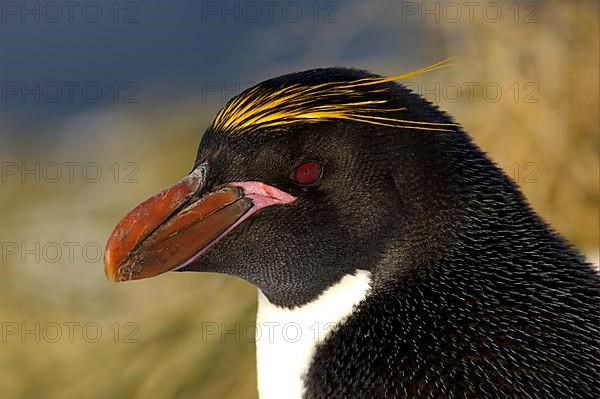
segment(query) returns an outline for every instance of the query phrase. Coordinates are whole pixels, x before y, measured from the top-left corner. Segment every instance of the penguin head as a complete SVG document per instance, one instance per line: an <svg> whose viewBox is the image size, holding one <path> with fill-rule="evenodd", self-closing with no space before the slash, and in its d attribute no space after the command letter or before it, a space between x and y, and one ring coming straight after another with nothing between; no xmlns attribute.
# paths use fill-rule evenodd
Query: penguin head
<svg viewBox="0 0 600 399"><path fill-rule="evenodd" d="M192 171L180 181L137 206L120 221L108 241L105 257L105 270L110 280L123 281L150 277L172 270L222 273L243 278L258 287L272 303L287 308L308 303L346 275L366 270L382 276L399 271L389 269L379 270L390 252L409 263L417 254L434 253L450 239L444 227L452 224L450 208L456 207L455 191L449 182L455 175L448 146L469 146L469 142L450 118L422 98L387 78L352 69L329 68L286 75L260 83L237 96L225 105L203 136Z"/></svg>

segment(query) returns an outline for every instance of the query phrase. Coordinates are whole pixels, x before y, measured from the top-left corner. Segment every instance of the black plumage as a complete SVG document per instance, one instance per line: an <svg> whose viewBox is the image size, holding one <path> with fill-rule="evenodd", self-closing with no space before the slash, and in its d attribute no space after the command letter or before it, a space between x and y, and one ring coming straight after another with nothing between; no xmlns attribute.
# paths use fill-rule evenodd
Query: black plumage
<svg viewBox="0 0 600 399"><path fill-rule="evenodd" d="M231 170L248 170L246 157L237 159L248 150L264 157L254 174L264 180L266 170L279 170L279 157L286 166L295 163L286 158L306 154L323 160L328 174L320 186L298 194L307 201L293 209L264 210L265 225L286 223L271 239L282 243L277 250L286 252L281 263L274 262L268 278L254 271L227 271L257 284L274 303L292 307L309 301L334 281L358 268L372 271L374 290L355 312L317 350L306 377L306 398L574 398L592 398L600 396L600 282L594 269L531 209L515 184L457 127L447 131L426 131L343 121L294 125L281 132L266 131L235 139L239 147L246 140L248 146L231 152ZM451 118L417 95L394 83L386 83L386 108L402 107L401 119L451 124ZM264 87L277 88L298 84L312 85L330 81L349 81L374 75L347 69L324 69L289 75L263 83ZM232 140L226 133L210 132L198 154L210 154L211 141ZM245 263L262 267L272 245L264 245L260 263L245 255ZM286 181L268 177L268 181L295 194L300 190ZM264 151L259 149L264 141L280 136L275 148ZM245 234L264 237L257 220ZM231 245L225 245L222 255L231 257ZM337 97L334 102L343 103L349 100Z"/></svg>
<svg viewBox="0 0 600 399"><path fill-rule="evenodd" d="M463 134L434 134L408 133L413 137L403 140L393 175L399 198L398 217L408 219L406 233L400 238L390 240L385 259L374 267L375 289L349 319L318 348L308 375L308 398L459 398L595 398L600 396L600 307L598 275L586 261L532 211L514 184ZM402 165L420 164L408 169Z"/></svg>
<svg viewBox="0 0 600 399"><path fill-rule="evenodd" d="M219 114L202 139L195 165L207 165L207 180L191 202L229 182L262 181L297 198L293 203L265 208L233 230L182 270L218 272L241 277L256 285L273 305L293 309L311 302L345 276L362 269L371 272L372 288L364 301L316 349L305 377L305 398L596 398L600 396L600 282L597 271L531 209L515 184L471 140L451 118L418 95L397 84L366 72L332 67L292 74L265 81L237 97ZM322 179L308 187L290 181L290 170L306 160L317 160L323 167Z"/></svg>

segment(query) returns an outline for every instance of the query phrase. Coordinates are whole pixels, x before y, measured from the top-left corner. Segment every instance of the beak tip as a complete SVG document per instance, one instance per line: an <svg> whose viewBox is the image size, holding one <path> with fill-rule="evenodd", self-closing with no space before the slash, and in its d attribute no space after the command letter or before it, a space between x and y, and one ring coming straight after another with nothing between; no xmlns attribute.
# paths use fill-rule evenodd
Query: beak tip
<svg viewBox="0 0 600 399"><path fill-rule="evenodd" d="M105 274L107 279L112 282L116 282L120 281L117 271L118 271L118 257L116 251L114 251L111 245L110 239L105 250L104 259L104 268Z"/></svg>
<svg viewBox="0 0 600 399"><path fill-rule="evenodd" d="M107 279L108 280L112 282L118 282L118 280L116 278L115 274L110 266L105 265L104 272L105 270L105 275Z"/></svg>
<svg viewBox="0 0 600 399"><path fill-rule="evenodd" d="M206 168L203 166L196 169L190 174L171 187L156 194L134 208L117 224L109 238L104 252L104 269L107 279L113 282L118 282L135 279L142 278L138 270L130 276L128 267L124 267L131 252L138 243L142 241L157 227L164 223L171 213L184 204L199 188L204 183Z"/></svg>

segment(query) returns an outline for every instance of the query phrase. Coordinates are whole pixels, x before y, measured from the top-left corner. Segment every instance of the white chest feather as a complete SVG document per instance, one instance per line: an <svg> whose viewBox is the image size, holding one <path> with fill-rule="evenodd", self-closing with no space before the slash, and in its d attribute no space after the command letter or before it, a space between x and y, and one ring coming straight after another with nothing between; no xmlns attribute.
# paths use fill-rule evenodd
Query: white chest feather
<svg viewBox="0 0 600 399"><path fill-rule="evenodd" d="M325 339L332 328L340 324L352 311L354 307L366 297L371 281L369 272L360 269L356 274L344 276L339 282L325 291L314 301L302 306L290 310L273 305L259 290L258 303L256 337L258 386L260 399L301 399L304 389L303 377L308 368L317 345Z"/></svg>

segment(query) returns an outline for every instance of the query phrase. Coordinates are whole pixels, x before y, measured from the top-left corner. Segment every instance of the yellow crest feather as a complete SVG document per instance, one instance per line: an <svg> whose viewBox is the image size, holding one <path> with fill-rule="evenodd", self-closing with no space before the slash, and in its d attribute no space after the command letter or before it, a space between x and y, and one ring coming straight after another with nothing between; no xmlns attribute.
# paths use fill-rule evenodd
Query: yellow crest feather
<svg viewBox="0 0 600 399"><path fill-rule="evenodd" d="M405 110L407 108L384 108L388 101L384 97L373 99L373 95L387 92L390 87L382 84L411 77L448 66L451 58L426 67L402 75L387 77L370 77L351 81L329 82L312 85L295 84L276 90L265 88L259 84L229 101L218 113L210 127L214 130L229 132L238 132L254 130L260 128L282 126L296 123L317 122L337 120L347 120L391 127L439 131L453 131L452 127L458 125L453 123L435 123L400 119L390 116L389 113ZM326 101L340 99L346 99L342 103Z"/></svg>

